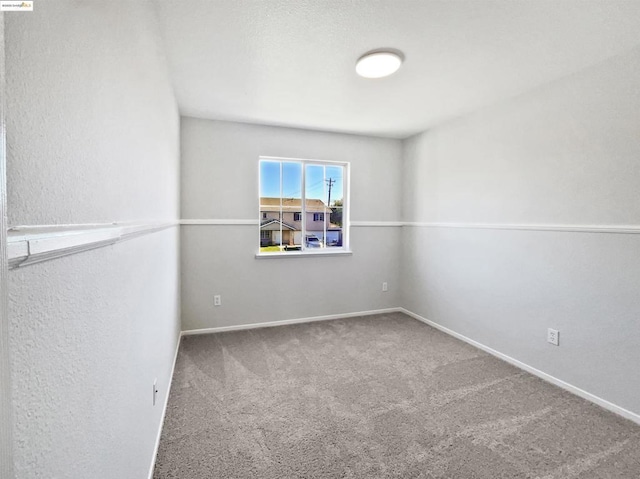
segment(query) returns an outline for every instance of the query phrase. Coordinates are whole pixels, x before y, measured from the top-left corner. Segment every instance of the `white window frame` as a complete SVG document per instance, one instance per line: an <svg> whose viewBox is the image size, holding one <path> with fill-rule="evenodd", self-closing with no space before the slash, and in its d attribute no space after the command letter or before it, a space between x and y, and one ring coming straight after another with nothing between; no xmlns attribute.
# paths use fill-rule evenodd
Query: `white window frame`
<svg viewBox="0 0 640 479"><path fill-rule="evenodd" d="M260 187L261 183L260 172L260 161L289 162L300 163L302 167L301 204L301 251L260 252L260 234L258 234L258 250L255 258L278 258L308 256L327 256L348 255L352 254L350 246L350 163L339 161L295 158L264 156L260 156L258 160L258 195L257 202L260 206ZM342 247L319 248L306 248L304 237L309 234L307 230L306 191L306 183L305 178L307 165L328 166L343 166L343 174L342 239ZM258 208L258 217L262 218L259 206ZM260 232L260 221L258 221L258 227Z"/></svg>

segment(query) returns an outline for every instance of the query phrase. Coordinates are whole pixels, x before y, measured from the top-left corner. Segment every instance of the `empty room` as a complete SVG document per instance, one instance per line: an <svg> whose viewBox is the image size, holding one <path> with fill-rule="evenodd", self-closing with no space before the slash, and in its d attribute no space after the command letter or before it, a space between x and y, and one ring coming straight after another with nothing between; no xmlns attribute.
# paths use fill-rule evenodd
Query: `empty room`
<svg viewBox="0 0 640 479"><path fill-rule="evenodd" d="M0 0L0 479L312 479L316 478L527 479L636 479L640 477L640 0Z"/></svg>

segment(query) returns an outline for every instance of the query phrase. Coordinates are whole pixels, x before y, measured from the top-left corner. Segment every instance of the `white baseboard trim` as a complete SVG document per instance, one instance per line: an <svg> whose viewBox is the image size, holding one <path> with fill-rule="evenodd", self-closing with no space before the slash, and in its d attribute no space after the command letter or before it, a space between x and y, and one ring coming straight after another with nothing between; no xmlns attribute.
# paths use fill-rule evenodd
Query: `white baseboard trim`
<svg viewBox="0 0 640 479"><path fill-rule="evenodd" d="M177 358L181 342L182 334L180 332L175 351L172 368L171 369L167 390L157 434L149 472L148 479L153 479L153 476L158 452L163 428L168 405L169 398L171 390Z"/></svg>
<svg viewBox="0 0 640 479"><path fill-rule="evenodd" d="M509 363L546 381L562 388L580 397L598 405L608 410L634 422L640 425L640 415L630 411L568 383L509 356L434 322L423 317L404 308L398 308L398 310L417 320L422 322L471 345Z"/></svg>
<svg viewBox="0 0 640 479"><path fill-rule="evenodd" d="M206 334L216 333L230 331L236 331L296 324L330 320L354 317L362 316L366 316L396 312L400 312L402 308L390 308L357 312L338 314L327 315L301 318L249 324L189 330L182 331L182 336Z"/></svg>

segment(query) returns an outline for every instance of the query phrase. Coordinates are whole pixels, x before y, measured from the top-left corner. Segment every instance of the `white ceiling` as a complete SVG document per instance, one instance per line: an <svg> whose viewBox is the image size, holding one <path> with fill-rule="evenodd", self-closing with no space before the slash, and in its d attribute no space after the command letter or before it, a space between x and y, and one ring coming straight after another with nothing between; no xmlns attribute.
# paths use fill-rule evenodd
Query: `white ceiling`
<svg viewBox="0 0 640 479"><path fill-rule="evenodd" d="M465 0L198 0L178 1L156 0L181 115L188 116L405 138L438 123L535 88L640 45L640 0ZM389 46L403 51L407 59L399 72L389 78L375 80L360 78L354 72L355 61L367 50Z"/></svg>

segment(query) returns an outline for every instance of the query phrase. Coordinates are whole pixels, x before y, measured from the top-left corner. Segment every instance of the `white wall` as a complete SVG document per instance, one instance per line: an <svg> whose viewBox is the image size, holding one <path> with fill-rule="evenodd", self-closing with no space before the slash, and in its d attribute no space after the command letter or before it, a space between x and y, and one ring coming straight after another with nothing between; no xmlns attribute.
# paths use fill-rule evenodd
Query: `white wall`
<svg viewBox="0 0 640 479"><path fill-rule="evenodd" d="M352 256L312 258L255 259L259 235L257 224L248 226L204 225L182 227L182 317L184 330L245 324L360 311L398 306L398 271L401 236L398 227L352 227L351 232ZM400 218L401 141L395 140L195 119L182 117L181 206L183 219L258 219L258 157L263 156L303 158L351 162L351 220L356 221L396 221ZM213 308L213 294L222 294L222 306ZM388 281L390 292L382 293L380 284Z"/></svg>
<svg viewBox="0 0 640 479"><path fill-rule="evenodd" d="M404 227L402 303L407 309L633 412L640 413L640 254L640 235L420 227ZM640 88L640 48L505 103L452 122L407 140L404 145L404 220L414 222L582 225L640 225ZM548 326L560 330L561 346L555 347L545 342Z"/></svg>
<svg viewBox="0 0 640 479"><path fill-rule="evenodd" d="M15 431L16 478L142 478L148 475L179 331L179 233L175 227L111 246L10 271L10 333ZM127 3L126 9L118 2L57 1L36 3L34 12L6 15L7 80L8 198L10 225L29 225L178 219L179 119L151 6L144 2ZM152 381L159 378L159 405L152 407Z"/></svg>

